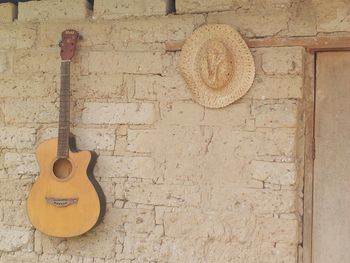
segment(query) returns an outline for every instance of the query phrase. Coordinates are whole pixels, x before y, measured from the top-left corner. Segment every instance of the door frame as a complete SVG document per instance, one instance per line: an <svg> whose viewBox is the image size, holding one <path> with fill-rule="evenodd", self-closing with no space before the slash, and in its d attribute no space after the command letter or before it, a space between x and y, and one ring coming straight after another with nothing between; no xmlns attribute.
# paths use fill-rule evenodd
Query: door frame
<svg viewBox="0 0 350 263"><path fill-rule="evenodd" d="M350 41L346 47L345 44L342 40L341 43L336 43L333 48L331 46L312 48L305 47L306 51L304 73L304 80L303 101L304 105L303 109L304 125L304 145L300 147L304 149L303 167L300 172L304 175L303 196L304 197L303 204L303 221L302 234L303 256L302 263L313 263L313 208L314 182L314 170L315 148L315 138L314 134L315 130L315 121L316 85L316 76L317 54L323 52L350 51Z"/></svg>

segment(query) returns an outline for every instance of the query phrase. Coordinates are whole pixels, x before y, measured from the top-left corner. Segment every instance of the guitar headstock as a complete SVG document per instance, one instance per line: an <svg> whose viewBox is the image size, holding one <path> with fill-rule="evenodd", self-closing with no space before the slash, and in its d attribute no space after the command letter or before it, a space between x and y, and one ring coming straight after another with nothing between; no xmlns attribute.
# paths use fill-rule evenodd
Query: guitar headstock
<svg viewBox="0 0 350 263"><path fill-rule="evenodd" d="M62 38L59 44L59 45L61 48L60 55L62 60L71 60L73 57L75 53L76 47L77 42L79 38L79 33L75 30L71 29L67 29L62 32Z"/></svg>

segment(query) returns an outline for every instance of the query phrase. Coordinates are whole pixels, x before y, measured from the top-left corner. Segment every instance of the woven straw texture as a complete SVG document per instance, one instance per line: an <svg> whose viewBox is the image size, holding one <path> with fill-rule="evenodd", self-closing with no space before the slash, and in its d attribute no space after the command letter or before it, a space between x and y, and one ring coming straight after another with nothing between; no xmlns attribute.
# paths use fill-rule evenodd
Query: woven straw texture
<svg viewBox="0 0 350 263"><path fill-rule="evenodd" d="M255 74L255 67L253 58L248 47L238 32L228 25L215 24L211 25L205 25L197 29L186 41L182 49L179 67L182 75L192 92L194 100L207 107L214 108L219 108L227 106L243 96L250 88L253 82Z"/></svg>

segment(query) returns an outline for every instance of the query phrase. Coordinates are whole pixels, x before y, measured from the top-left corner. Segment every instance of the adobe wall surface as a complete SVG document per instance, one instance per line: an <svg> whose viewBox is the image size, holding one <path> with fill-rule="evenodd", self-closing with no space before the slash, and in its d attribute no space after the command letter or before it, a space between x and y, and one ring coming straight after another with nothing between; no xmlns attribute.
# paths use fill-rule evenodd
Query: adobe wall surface
<svg viewBox="0 0 350 263"><path fill-rule="evenodd" d="M246 263L289 263L302 262L302 175L299 171L303 156L297 155L298 144L303 127L302 119L305 51L302 47L268 47L251 49L256 65L256 77L252 88L242 99L223 109L207 109L195 103L177 68L180 51L170 52L165 49L165 41L183 41L199 26L208 23L225 23L235 27L245 38L261 38L271 36L292 37L337 34L346 34L350 27L349 4L345 1L316 1L272 0L260 1L228 0L212 1L176 0L176 14L167 14L173 9L172 1L156 0L139 1L95 0L93 12L85 1L47 1L20 3L18 9L10 4L0 6L0 262L50 262L100 263L104 262L211 263L239 262ZM95 150L99 156L94 172L105 193L107 200L107 212L102 223L84 236L69 239L51 238L33 229L26 216L26 198L31 186L39 172L35 157L35 147L46 138L56 137L58 113L59 67L60 63L58 42L61 31L68 28L77 29L83 36L72 66L72 125L79 149Z"/></svg>

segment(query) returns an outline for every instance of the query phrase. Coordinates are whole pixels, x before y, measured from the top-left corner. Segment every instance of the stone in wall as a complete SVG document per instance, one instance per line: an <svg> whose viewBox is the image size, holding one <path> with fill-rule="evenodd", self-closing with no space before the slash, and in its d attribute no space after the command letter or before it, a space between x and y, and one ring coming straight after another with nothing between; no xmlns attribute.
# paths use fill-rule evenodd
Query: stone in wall
<svg viewBox="0 0 350 263"><path fill-rule="evenodd" d="M318 32L325 32L329 33L332 32L345 31L349 31L350 22L349 9L350 11L349 2L345 1L336 0L331 2L326 2L319 0L312 0L313 6L316 11L316 23Z"/></svg>
<svg viewBox="0 0 350 263"><path fill-rule="evenodd" d="M10 178L19 178L24 175L37 175L39 170L35 155L34 154L26 153L20 153L7 152L6 154L5 152L4 163L4 167L6 170Z"/></svg>
<svg viewBox="0 0 350 263"><path fill-rule="evenodd" d="M265 161L253 160L250 164L248 169L250 172L253 179L274 184L283 185L292 185L296 183L296 179L297 175L296 168L294 163L272 162Z"/></svg>
<svg viewBox="0 0 350 263"><path fill-rule="evenodd" d="M32 248L33 234L33 232L28 230L19 228L15 228L9 229L1 228L0 231L0 251L5 251L9 252L16 251L20 249L29 250L29 252Z"/></svg>
<svg viewBox="0 0 350 263"><path fill-rule="evenodd" d="M14 127L8 126L4 127L0 127L0 142L2 147L5 148L11 148L18 149L31 148L34 146L36 129L30 128L20 128L13 126Z"/></svg>
<svg viewBox="0 0 350 263"><path fill-rule="evenodd" d="M72 131L75 136L78 149L86 150L89 149L93 149L99 151L113 151L115 146L115 139L116 137L114 129L89 128L76 127Z"/></svg>
<svg viewBox="0 0 350 263"><path fill-rule="evenodd" d="M150 103L87 103L83 112L83 122L89 124L93 123L98 124L108 123L123 124L150 124L154 123L155 119L155 108L154 104Z"/></svg>
<svg viewBox="0 0 350 263"><path fill-rule="evenodd" d="M3 3L1 4L0 5L0 23L4 23L11 22L17 17L17 7L15 4L11 3Z"/></svg>
<svg viewBox="0 0 350 263"><path fill-rule="evenodd" d="M6 71L8 68L8 59L6 55L6 53L2 52L0 54L0 73L6 72Z"/></svg>
<svg viewBox="0 0 350 263"><path fill-rule="evenodd" d="M164 77L157 75L134 75L131 77L131 82L128 86L128 93L131 98L137 100L163 101L186 100L191 100L191 94L190 90L186 86L184 80L179 76L172 76Z"/></svg>
<svg viewBox="0 0 350 263"><path fill-rule="evenodd" d="M67 19L74 20L83 19L87 17L90 13L89 8L89 4L87 0L77 0L73 1L67 0L44 0L42 1L38 1L20 2L18 8L18 20L23 21L35 21L39 20L44 21L55 19L61 19L59 20Z"/></svg>
<svg viewBox="0 0 350 263"><path fill-rule="evenodd" d="M176 0L176 13L180 14L185 13L196 13L215 12L222 11L235 10L249 7L249 1L241 0L220 0L216 1L206 0L202 1L186 0Z"/></svg>
<svg viewBox="0 0 350 263"><path fill-rule="evenodd" d="M179 16L173 15L157 17L138 17L131 20L125 19L118 21L118 24L113 27L111 38L111 43L115 49L127 51L133 50L138 51L152 50L157 51L163 51L164 47L163 42L171 40L176 41L185 39L191 35L194 29L205 23L205 16L201 14L202 15L193 15L189 16L187 15Z"/></svg>
<svg viewBox="0 0 350 263"><path fill-rule="evenodd" d="M170 0L145 0L141 1L135 0L96 0L94 4L94 18L113 19L130 16L139 16L162 15L166 15L169 9L169 6L171 2Z"/></svg>
<svg viewBox="0 0 350 263"><path fill-rule="evenodd" d="M52 123L57 121L58 117L58 108L55 102L50 100L44 99L32 98L30 99L7 99L5 102L5 113L6 111L5 120L8 123L26 123L30 122L41 123Z"/></svg>
<svg viewBox="0 0 350 263"><path fill-rule="evenodd" d="M257 73L253 84L251 88L245 96L246 98L250 98L258 100L273 99L301 99L302 97L303 77L299 75L294 76L288 75L269 75L261 74Z"/></svg>
<svg viewBox="0 0 350 263"><path fill-rule="evenodd" d="M0 43L0 48L1 50L5 49L22 48L32 48L36 39L36 25L34 24L27 24L23 25L23 24L12 23L10 24L0 24L0 33L2 37L2 41Z"/></svg>
<svg viewBox="0 0 350 263"><path fill-rule="evenodd" d="M229 11L214 13L209 13L207 20L209 24L215 23L222 24L226 24L230 25L240 32L242 35L250 38L253 37L263 37L276 35L283 31L287 30L289 18L288 13L285 7L282 8L269 5L265 6L260 6L257 1L249 8L239 8L234 11Z"/></svg>
<svg viewBox="0 0 350 263"><path fill-rule="evenodd" d="M277 128L282 127L297 128L297 112L298 102L294 100L264 100L262 101L258 101L253 103L252 108L252 114L255 119L255 126L258 128L266 127Z"/></svg>
<svg viewBox="0 0 350 263"><path fill-rule="evenodd" d="M98 74L107 73L119 73L142 74L162 74L162 58L160 52L116 52L106 51L108 52L93 51L88 54L87 61L83 63L87 63L89 72L100 73Z"/></svg>

